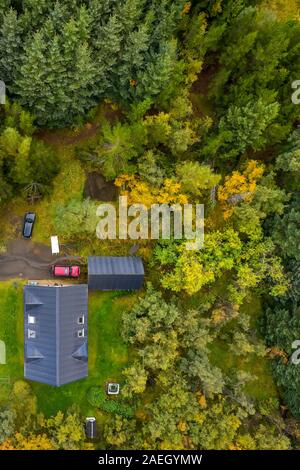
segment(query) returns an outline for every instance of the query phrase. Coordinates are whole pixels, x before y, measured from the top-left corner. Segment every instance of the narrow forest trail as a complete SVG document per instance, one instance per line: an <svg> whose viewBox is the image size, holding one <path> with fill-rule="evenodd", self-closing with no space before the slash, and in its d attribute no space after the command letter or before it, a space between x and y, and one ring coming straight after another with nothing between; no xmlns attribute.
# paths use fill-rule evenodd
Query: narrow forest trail
<svg viewBox="0 0 300 470"><path fill-rule="evenodd" d="M122 118L123 115L120 109L109 103L104 103L99 106L94 121L85 123L83 126L73 130L67 128L50 130L52 129L43 129L36 132L36 136L48 144L56 146L73 146L86 141L96 136L101 128L103 122L107 121L111 124Z"/></svg>
<svg viewBox="0 0 300 470"><path fill-rule="evenodd" d="M51 145L74 145L91 138L96 135L100 127L99 123L95 122L96 123L86 123L82 129L74 131L64 130L42 130L36 133L36 137Z"/></svg>

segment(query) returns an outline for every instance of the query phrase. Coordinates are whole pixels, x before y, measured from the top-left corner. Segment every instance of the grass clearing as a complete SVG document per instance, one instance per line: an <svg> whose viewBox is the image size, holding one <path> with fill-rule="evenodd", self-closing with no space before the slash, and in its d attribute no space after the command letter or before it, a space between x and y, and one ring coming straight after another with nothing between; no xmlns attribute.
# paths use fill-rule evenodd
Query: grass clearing
<svg viewBox="0 0 300 470"><path fill-rule="evenodd" d="M49 238L55 231L53 227L53 210L57 204L66 204L73 198L78 198L82 195L85 179L85 173L79 161L69 156L73 149L66 149L62 148L57 152L60 154L61 168L60 172L54 180L53 189L50 196L46 197L34 206L38 219L34 233L33 240L41 242L49 242Z"/></svg>
<svg viewBox="0 0 300 470"><path fill-rule="evenodd" d="M23 285L20 281L0 282L0 340L5 343L6 355L6 364L0 364L0 402L6 401L9 397L11 389L11 385L14 381L23 376L23 347L24 343L23 336L23 299L22 295L23 289Z"/></svg>
<svg viewBox="0 0 300 470"><path fill-rule="evenodd" d="M86 399L86 394L90 387L95 386L104 387L106 382L111 380L116 381L122 381L121 371L130 360L130 352L127 345L123 341L120 334L121 329L122 313L131 306L135 299L134 295L122 296L118 293L114 292L94 292L89 295L89 374L88 378L57 388L37 383L31 382L32 387L38 398L38 408L47 416L55 413L59 410L63 410L74 404L79 405L82 413L91 414L95 413L95 409L92 409Z"/></svg>
<svg viewBox="0 0 300 470"><path fill-rule="evenodd" d="M245 357L234 354L229 348L229 343L218 337L210 346L211 356L212 363L218 367L226 374L230 369L237 370L242 370L248 372L254 377L253 381L248 382L245 387L245 391L252 399L263 400L278 397L278 393L272 376L269 359L266 357L258 357L254 354L249 354ZM256 322L261 314L261 304L259 298L253 295L245 302L241 308L241 312L246 313L251 317L251 328L257 328ZM233 321L226 326L226 333L229 329L234 327L235 321Z"/></svg>
<svg viewBox="0 0 300 470"><path fill-rule="evenodd" d="M210 347L211 353L210 357L213 364L220 368L225 374L232 370L242 370L248 372L254 377L253 381L248 382L245 387L245 391L251 398L259 400L265 400L269 398L276 398L278 395L275 384L273 380L268 359L259 357L253 354L249 354L246 358L236 355L230 350L227 342L217 339L212 344Z"/></svg>
<svg viewBox="0 0 300 470"><path fill-rule="evenodd" d="M53 188L50 189L50 193L35 204L30 204L23 196L18 196L12 199L7 205L3 206L0 216L1 221L0 226L1 234L0 241L6 242L11 239L21 236L21 225L17 230L17 235L14 219L16 216L23 219L24 214L28 211L34 211L37 215L37 222L35 225L32 239L37 242L50 243L49 237L55 233L53 226L53 211L55 206L60 203L61 204L67 203L71 198L80 198L83 192L85 180L85 172L80 162L74 156L74 148L66 146L55 146L55 151L58 156L60 164L60 171L53 181Z"/></svg>

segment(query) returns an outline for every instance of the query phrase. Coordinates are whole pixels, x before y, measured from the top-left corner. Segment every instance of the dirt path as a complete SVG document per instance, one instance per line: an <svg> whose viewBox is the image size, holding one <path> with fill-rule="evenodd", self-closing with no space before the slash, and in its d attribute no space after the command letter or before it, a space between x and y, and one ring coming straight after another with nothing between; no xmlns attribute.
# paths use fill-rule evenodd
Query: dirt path
<svg viewBox="0 0 300 470"><path fill-rule="evenodd" d="M218 64L214 63L214 64L208 66L202 70L198 76L197 80L193 83L191 92L192 91L194 93L201 94L205 96L208 95L209 91L209 87L212 80L219 68Z"/></svg>
<svg viewBox="0 0 300 470"><path fill-rule="evenodd" d="M68 264L72 262L81 263L82 259L79 257L71 256L66 253L61 254L57 256L53 256L49 246L33 242L29 240L20 239L9 242L6 253L0 255L0 280L4 280L16 278L32 279L36 280L47 279L51 278L50 269L52 264L59 263Z"/></svg>
<svg viewBox="0 0 300 470"><path fill-rule="evenodd" d="M74 145L78 144L95 136L98 132L101 126L100 123L104 121L108 121L111 124L121 119L123 115L121 110L117 108L116 109L108 103L101 104L101 106L97 114L96 122L88 122L81 128L77 131L73 131L64 129L52 130L40 130L34 135L49 144L56 145Z"/></svg>
<svg viewBox="0 0 300 470"><path fill-rule="evenodd" d="M40 131L36 133L37 137L49 144L62 145L73 145L79 143L96 135L98 131L99 127L99 123L95 123L88 125L86 124L79 132L75 133L66 134L66 131L60 130L55 131L45 130Z"/></svg>

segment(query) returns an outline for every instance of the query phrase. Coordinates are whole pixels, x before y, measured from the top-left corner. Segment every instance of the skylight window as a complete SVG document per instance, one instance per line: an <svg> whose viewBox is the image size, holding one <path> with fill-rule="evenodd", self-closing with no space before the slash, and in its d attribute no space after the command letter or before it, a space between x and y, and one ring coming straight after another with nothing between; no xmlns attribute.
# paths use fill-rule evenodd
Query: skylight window
<svg viewBox="0 0 300 470"><path fill-rule="evenodd" d="M79 316L78 320L78 324L81 325L83 325L85 323L85 319L84 315L80 315L82 316Z"/></svg>
<svg viewBox="0 0 300 470"><path fill-rule="evenodd" d="M36 331L29 329L28 330L28 337L29 339L33 339L36 338Z"/></svg>
<svg viewBox="0 0 300 470"><path fill-rule="evenodd" d="M30 315L28 315L28 324L35 324L36 320L34 316Z"/></svg>
<svg viewBox="0 0 300 470"><path fill-rule="evenodd" d="M78 331L78 336L79 338L83 338L85 336L84 333L84 329L82 329Z"/></svg>

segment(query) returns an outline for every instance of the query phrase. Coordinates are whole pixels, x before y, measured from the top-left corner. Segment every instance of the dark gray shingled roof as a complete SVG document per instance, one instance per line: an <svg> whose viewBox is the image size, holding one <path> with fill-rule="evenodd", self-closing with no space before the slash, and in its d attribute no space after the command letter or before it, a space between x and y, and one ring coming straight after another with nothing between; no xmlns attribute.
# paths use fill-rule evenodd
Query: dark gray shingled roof
<svg viewBox="0 0 300 470"><path fill-rule="evenodd" d="M88 265L89 289L107 290L123 289L125 290L138 289L142 286L144 278L144 268L142 260L138 257L129 256L125 257L95 256L90 256L88 259Z"/></svg>
<svg viewBox="0 0 300 470"><path fill-rule="evenodd" d="M59 386L88 376L87 353L88 285L51 286L27 285L24 289L24 311L25 349L24 372L25 378L55 386ZM28 338L28 330L35 331L36 338ZM34 324L28 324L28 314L36 319ZM78 325L78 318L84 314L84 325ZM84 338L79 338L77 332L84 328Z"/></svg>
<svg viewBox="0 0 300 470"><path fill-rule="evenodd" d="M88 270L89 274L120 275L126 275L139 274L144 275L144 269L142 261L139 257L126 257L96 256L90 256L88 259Z"/></svg>

